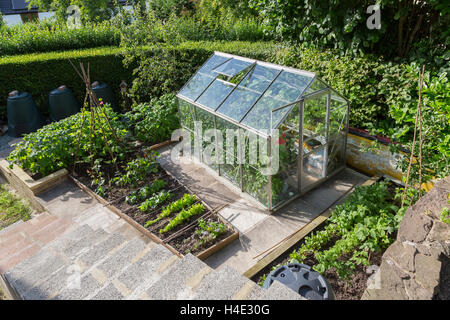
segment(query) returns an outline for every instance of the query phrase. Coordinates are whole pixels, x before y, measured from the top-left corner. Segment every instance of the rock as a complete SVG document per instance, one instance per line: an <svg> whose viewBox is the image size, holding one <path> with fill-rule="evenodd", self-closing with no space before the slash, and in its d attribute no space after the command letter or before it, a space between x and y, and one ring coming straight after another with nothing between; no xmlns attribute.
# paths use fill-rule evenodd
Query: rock
<svg viewBox="0 0 450 320"><path fill-rule="evenodd" d="M433 258L434 257L418 254L415 259L416 270L415 275L415 280L423 287L430 292L434 292L435 288L439 287L439 282L441 267L441 261Z"/></svg>
<svg viewBox="0 0 450 320"><path fill-rule="evenodd" d="M370 265L372 266L368 266L366 269L366 274L371 275L372 275L379 270L379 266L375 265Z"/></svg>
<svg viewBox="0 0 450 320"><path fill-rule="evenodd" d="M444 207L448 206L450 186L450 176L444 180L438 182L432 190L406 211L399 228L396 241L383 253L382 262L378 270L374 274L371 266L366 269L366 274L373 274L368 278L367 288L361 299L401 300L406 299L422 300L441 299L450 299L450 226L440 221L440 213Z"/></svg>

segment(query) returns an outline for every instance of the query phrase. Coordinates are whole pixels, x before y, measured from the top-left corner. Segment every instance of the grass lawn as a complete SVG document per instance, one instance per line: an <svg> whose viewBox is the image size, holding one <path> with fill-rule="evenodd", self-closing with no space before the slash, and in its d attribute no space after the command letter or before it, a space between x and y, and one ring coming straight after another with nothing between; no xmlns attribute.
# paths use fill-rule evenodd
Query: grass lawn
<svg viewBox="0 0 450 320"><path fill-rule="evenodd" d="M8 191L5 185L0 185L0 230L1 230L18 221L21 220L25 221L30 219L32 210L29 204L24 200Z"/></svg>

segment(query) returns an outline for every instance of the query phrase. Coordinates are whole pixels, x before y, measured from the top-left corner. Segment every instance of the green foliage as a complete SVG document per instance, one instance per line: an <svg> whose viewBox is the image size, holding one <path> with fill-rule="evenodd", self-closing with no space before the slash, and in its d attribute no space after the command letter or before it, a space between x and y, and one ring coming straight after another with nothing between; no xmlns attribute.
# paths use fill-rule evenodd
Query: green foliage
<svg viewBox="0 0 450 320"><path fill-rule="evenodd" d="M149 9L154 12L156 18L162 20L166 20L172 15L179 16L182 14L186 14L194 9L193 3L188 0L153 0L149 2Z"/></svg>
<svg viewBox="0 0 450 320"><path fill-rule="evenodd" d="M112 182L119 186L129 185L134 186L138 184L142 181L146 179L146 177L152 173L157 173L159 168L158 164L156 161L157 153L155 153L145 158L139 157L127 163L124 173L112 179Z"/></svg>
<svg viewBox="0 0 450 320"><path fill-rule="evenodd" d="M203 219L198 219L198 225L194 233L195 233L197 240L194 246L194 250L195 249L215 240L221 235L227 231L227 226L223 223L219 223L210 219L207 221Z"/></svg>
<svg viewBox="0 0 450 320"><path fill-rule="evenodd" d="M156 223L162 219L167 217L171 215L171 214L179 211L190 206L195 202L197 201L197 197L195 195L191 194L185 194L182 198L175 201L170 204L163 209L160 214L156 219L147 221L145 225L145 227L147 227L152 225Z"/></svg>
<svg viewBox="0 0 450 320"><path fill-rule="evenodd" d="M131 205L138 203L143 201L157 192L161 191L162 189L166 187L167 183L163 180L157 179L152 182L152 183L145 186L137 190L133 191L126 197L125 202Z"/></svg>
<svg viewBox="0 0 450 320"><path fill-rule="evenodd" d="M143 212L148 212L153 209L154 209L168 200L172 197L172 194L168 191L163 190L144 201L139 207L139 210Z"/></svg>
<svg viewBox="0 0 450 320"><path fill-rule="evenodd" d="M450 224L450 209L446 207L442 209L441 214L441 218L440 216L441 221L442 221L447 224Z"/></svg>
<svg viewBox="0 0 450 320"><path fill-rule="evenodd" d="M25 221L31 219L31 209L28 203L24 202L23 200L16 196L12 194L6 189L4 185L0 185L0 230L1 230L14 223L20 220Z"/></svg>
<svg viewBox="0 0 450 320"><path fill-rule="evenodd" d="M108 141L109 145L114 151L115 156L121 159L125 158L127 150L114 138L114 134L110 128L104 116L98 116L96 123L97 130L91 137L90 130L90 126L86 125L90 116L90 111L85 110L81 112L57 122L54 122L42 128L35 132L25 135L23 139L9 155L8 160L22 168L27 169L34 174L39 173L44 176L63 168L70 168L73 164L75 159L75 155L78 149L78 161L82 163L91 163L91 151L98 160L113 161L110 157L108 146L104 140ZM115 130L116 135L121 139L125 139L127 132L125 125L121 122L119 116L110 108L104 108L111 124ZM103 127L103 132L99 129Z"/></svg>
<svg viewBox="0 0 450 320"><path fill-rule="evenodd" d="M153 98L147 103L138 104L132 107L132 111L128 112L127 116L130 120L132 125L134 125L134 133L137 139L144 142L154 143L170 139L172 132L179 127L178 112L177 102L174 94L166 94L158 98Z"/></svg>
<svg viewBox="0 0 450 320"><path fill-rule="evenodd" d="M369 29L365 23L371 14L366 13L368 6L376 3L364 1L350 1L344 0L329 2L314 0L307 1L297 0L280 1L276 0L250 0L250 6L258 11L264 22L265 32L281 39L298 41L314 47L339 49L342 54L356 54L366 52L375 52L387 56L406 56L416 42L423 40L428 42L427 49L433 49L448 45L449 33L448 34L449 10L448 1L439 0L415 2L411 1L400 1L382 0L375 2L381 7L381 25L379 29Z"/></svg>
<svg viewBox="0 0 450 320"><path fill-rule="evenodd" d="M204 212L205 208L204 208L203 204L200 203L192 205L189 209L184 209L162 229L159 230L160 233L165 233L173 229L177 226L183 223L188 220L193 216L198 215Z"/></svg>
<svg viewBox="0 0 450 320"><path fill-rule="evenodd" d="M15 90L26 91L32 94L33 98L39 109L44 115L48 115L48 100L49 92L62 84L64 84L72 90L77 100L81 103L85 96L85 86L72 67L67 60L70 58L76 66L82 61L86 66L89 62L90 70L91 80L100 80L109 84L115 94L117 101L121 98L119 89L119 85L123 79L131 83L132 74L131 69L124 68L122 61L123 58L119 55L120 51L118 48L103 47L105 48L100 48L70 51L21 55L0 58L0 106L6 106L6 100L10 91ZM4 113L0 118L4 120L6 116ZM10 77L13 73L14 77Z"/></svg>
<svg viewBox="0 0 450 320"><path fill-rule="evenodd" d="M69 29L65 23L57 23L46 20L42 20L33 22L0 28L0 33L2 40L0 43L0 56L5 55L13 55L37 52L44 52L65 50L78 49L83 49L104 46L120 45L120 33L114 28L114 24L108 21L96 24L87 24L80 28L74 29Z"/></svg>
<svg viewBox="0 0 450 320"><path fill-rule="evenodd" d="M322 273L334 267L341 278L345 279L349 277L357 265L368 265L369 252L381 251L392 243L392 233L398 229L403 213L391 202L393 197L388 191L385 183L381 182L365 187L357 187L345 202L335 208L324 229L305 238L304 243L300 248L292 252L290 256L293 261L303 262L309 255L313 255L318 262L313 268ZM333 239L337 239L331 247L325 248Z"/></svg>
<svg viewBox="0 0 450 320"><path fill-rule="evenodd" d="M422 94L423 100L421 111L422 118L421 119L423 136L422 153L422 182L438 178L443 178L450 175L450 83L446 75L442 73L439 76L433 77L428 72L425 77ZM396 122L386 133L409 150L412 150L412 144L416 113L417 111L417 100L414 99L406 103L397 103L391 106L389 114ZM415 147L415 154L416 159L411 166L411 172L410 183L418 183L419 173L419 165L418 161L419 149L419 133L418 131ZM400 169L406 173L409 163L409 156L404 156L399 163ZM390 150L394 152L398 151L398 145L392 145ZM418 90L418 85L417 83L414 90Z"/></svg>
<svg viewBox="0 0 450 320"><path fill-rule="evenodd" d="M83 22L95 22L102 21L108 19L112 17L114 11L109 8L111 1L109 0L29 0L29 6L35 6L44 11L54 10L56 18L60 21L65 21L69 15L67 12L68 7L71 5L77 5L80 9L81 18ZM115 4L115 1L112 2Z"/></svg>

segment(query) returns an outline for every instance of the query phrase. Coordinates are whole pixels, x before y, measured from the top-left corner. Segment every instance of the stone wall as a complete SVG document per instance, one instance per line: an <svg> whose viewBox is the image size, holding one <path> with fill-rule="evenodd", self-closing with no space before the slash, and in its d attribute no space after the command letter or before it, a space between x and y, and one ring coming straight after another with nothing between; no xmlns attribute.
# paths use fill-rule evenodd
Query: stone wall
<svg viewBox="0 0 450 320"><path fill-rule="evenodd" d="M445 223L441 219L441 212L444 207L449 207L450 195L450 177L438 182L432 190L406 211L399 228L396 241L387 249L383 256L380 268L373 276L362 298L368 300L383 299L410 300L450 299L450 225Z"/></svg>

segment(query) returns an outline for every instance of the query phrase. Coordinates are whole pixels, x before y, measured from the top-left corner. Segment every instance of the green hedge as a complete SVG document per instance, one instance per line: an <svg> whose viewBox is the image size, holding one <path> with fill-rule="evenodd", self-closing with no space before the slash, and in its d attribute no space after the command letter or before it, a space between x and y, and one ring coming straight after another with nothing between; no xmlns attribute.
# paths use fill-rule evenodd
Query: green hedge
<svg viewBox="0 0 450 320"><path fill-rule="evenodd" d="M162 63L160 67L153 61L160 56L156 50L145 51L138 59L139 65L134 82L133 91L137 99L146 100L153 95L159 95L179 89L213 51L221 51L297 68L314 72L335 89L349 99L351 106L350 121L352 125L364 128L383 127L388 128L392 125L393 121L388 115L391 106L410 103L417 95L417 77L418 65L398 64L385 61L381 58L370 55L354 58L338 55L336 51L330 50L320 50L286 45L274 42L245 42L241 41L227 42L204 42L185 42L180 45L172 52L173 58L172 62L168 64Z"/></svg>
<svg viewBox="0 0 450 320"><path fill-rule="evenodd" d="M124 67L122 62L123 58L120 54L120 50L116 47L102 47L100 48L36 54L22 55L0 58L0 93L1 119L5 120L6 116L5 112L6 108L8 93L13 90L26 91L32 94L33 98L41 112L46 115L48 114L48 96L50 91L63 84L67 85L74 93L77 99L81 104L84 98L85 92L84 84L68 61L69 57L78 68L80 62L90 65L90 73L92 81L97 80L106 82L112 87L118 100L120 96L119 85L123 79L130 83L132 80L132 69Z"/></svg>
<svg viewBox="0 0 450 320"><path fill-rule="evenodd" d="M118 94L117 88L122 79L129 81L133 78L133 92L135 100L139 102L149 101L151 97L178 90L214 50L221 51L315 72L325 81L351 101L350 124L363 128L389 127L393 121L388 116L391 106L410 103L417 95L417 66L387 62L378 57L367 55L358 58L342 57L332 50L323 51L314 49L309 49L272 42L217 41L213 42L203 41L201 42L184 42L171 52L170 63L156 64L161 54L158 47L148 47L138 53L134 62L139 65L132 76L132 67L127 68L123 67L120 49L110 47L72 51L0 58L0 105L6 105L7 93L14 89L30 92L44 112L47 108L48 92L63 83L72 88L80 101L84 96L83 85L67 61L69 57L75 61L91 62L91 79L98 79L109 83Z"/></svg>

